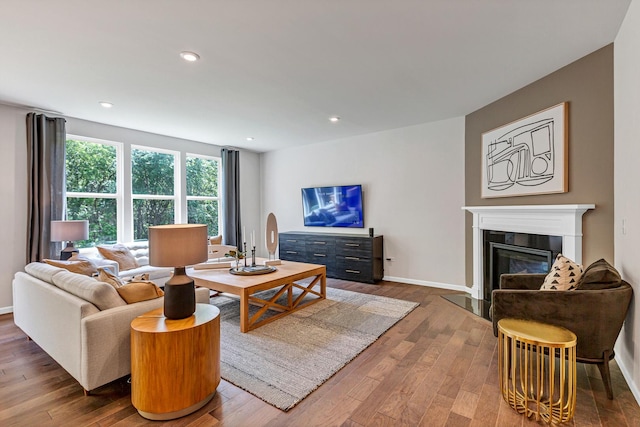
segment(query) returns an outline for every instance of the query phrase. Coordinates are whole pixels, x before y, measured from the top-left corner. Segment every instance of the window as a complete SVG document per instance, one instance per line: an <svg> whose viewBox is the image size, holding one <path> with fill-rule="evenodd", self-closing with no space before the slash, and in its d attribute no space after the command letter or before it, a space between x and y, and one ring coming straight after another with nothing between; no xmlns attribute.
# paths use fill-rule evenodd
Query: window
<svg viewBox="0 0 640 427"><path fill-rule="evenodd" d="M211 237L219 234L219 181L218 179L219 163L218 159L191 154L187 154L186 160L187 214L189 223L206 224L208 227L208 232Z"/></svg>
<svg viewBox="0 0 640 427"><path fill-rule="evenodd" d="M68 139L66 143L66 157L65 161L66 175L67 220L89 220L89 240L75 243L79 247L93 246L98 243L116 242L117 238L118 195L117 186L119 146L112 144L90 142Z"/></svg>
<svg viewBox="0 0 640 427"><path fill-rule="evenodd" d="M219 178L220 158L138 146L128 146L122 143L97 140L70 135L66 142L66 173L67 219L83 219L89 221L89 240L77 243L77 247L87 247L99 244L148 239L148 226L153 225L179 223L207 223L210 236L219 234L220 203L219 198ZM125 165L130 165L130 173L125 174Z"/></svg>
<svg viewBox="0 0 640 427"><path fill-rule="evenodd" d="M148 226L153 225L170 224L175 222L176 200L175 181L175 161L176 155L168 152L161 152L136 148L131 150L131 171L133 210L133 240L148 240Z"/></svg>

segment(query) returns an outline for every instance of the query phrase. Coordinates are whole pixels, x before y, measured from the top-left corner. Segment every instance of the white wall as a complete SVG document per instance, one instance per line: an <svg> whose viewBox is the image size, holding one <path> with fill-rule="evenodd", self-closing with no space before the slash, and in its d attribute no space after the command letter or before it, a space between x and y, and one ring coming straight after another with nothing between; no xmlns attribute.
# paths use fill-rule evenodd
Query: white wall
<svg viewBox="0 0 640 427"><path fill-rule="evenodd" d="M635 396L636 400L640 402L640 341L640 271L640 198L638 194L638 184L640 180L640 169L637 164L640 159L640 120L640 55L640 0L633 0L628 11L614 44L615 148L614 190L615 196L615 263L622 275L634 287L634 296L630 311L616 346L616 359ZM623 220L626 224L623 230Z"/></svg>
<svg viewBox="0 0 640 427"><path fill-rule="evenodd" d="M27 213L27 184L26 115L29 110L0 105L0 148L3 155L3 165L0 169L0 195L3 201L0 211L0 240L3 249L0 258L0 314L11 312L12 300L11 282L15 272L23 269L26 255ZM219 156L221 147L96 123L73 118L67 118L66 133L87 137L138 145L175 150L184 153L192 153ZM251 225L260 223L259 206L259 154L241 150L241 189L242 193L241 206L247 206L248 210L243 209L243 220Z"/></svg>
<svg viewBox="0 0 640 427"><path fill-rule="evenodd" d="M0 167L0 198L2 202L0 206L0 244L1 248L0 263L0 314L11 312L12 300L11 282L15 272L22 269L26 256L27 202L27 180L26 161L27 155L26 132L26 115L29 111L0 105L0 151L2 155L2 167Z"/></svg>
<svg viewBox="0 0 640 427"><path fill-rule="evenodd" d="M279 231L308 231L368 234L368 227L373 227L376 234L384 235L384 256L395 258L392 262L385 261L385 278L408 283L438 285L466 291L464 254L465 240L465 217L461 208L464 204L464 117L441 121L328 142L270 152L262 154L262 228L270 211L276 215ZM363 184L365 229L326 229L303 226L301 188L315 186L342 185Z"/></svg>

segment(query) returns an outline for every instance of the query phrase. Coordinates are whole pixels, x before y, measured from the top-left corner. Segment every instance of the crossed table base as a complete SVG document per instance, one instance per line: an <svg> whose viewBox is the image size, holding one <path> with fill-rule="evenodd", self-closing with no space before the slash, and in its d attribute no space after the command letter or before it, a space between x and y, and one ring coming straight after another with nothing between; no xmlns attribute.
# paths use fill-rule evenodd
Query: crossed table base
<svg viewBox="0 0 640 427"><path fill-rule="evenodd" d="M235 295L240 297L240 332L247 332L326 298L326 269L325 265L319 265L287 261L282 261L282 264L276 266L277 270L268 274L244 276L230 274L229 269L189 270L187 274L194 279L196 286L202 286L214 290ZM279 288L271 298L265 299L255 295L256 293L275 288ZM249 305L256 305L260 307L256 313L249 315ZM278 313L265 319L260 319L269 309ZM279 303L278 300L286 294L286 303ZM302 291L297 295L293 295L294 288ZM311 279L309 283L298 283L305 279ZM304 298L310 296L316 296L313 298Z"/></svg>

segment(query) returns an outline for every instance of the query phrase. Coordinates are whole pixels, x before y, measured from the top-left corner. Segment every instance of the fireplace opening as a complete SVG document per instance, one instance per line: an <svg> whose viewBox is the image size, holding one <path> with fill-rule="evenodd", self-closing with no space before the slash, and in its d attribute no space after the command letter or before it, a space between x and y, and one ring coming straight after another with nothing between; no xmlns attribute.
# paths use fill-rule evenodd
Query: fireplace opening
<svg viewBox="0 0 640 427"><path fill-rule="evenodd" d="M491 300L491 290L499 288L500 275L505 274L532 273L548 273L553 262L553 253L549 250L528 248L505 244L490 242L490 270L489 275L493 285L486 299Z"/></svg>
<svg viewBox="0 0 640 427"><path fill-rule="evenodd" d="M499 288L500 274L535 273L548 273L556 256L562 251L562 237L558 236L540 235L523 233L503 232L484 230L484 283L483 298L490 302L492 290Z"/></svg>

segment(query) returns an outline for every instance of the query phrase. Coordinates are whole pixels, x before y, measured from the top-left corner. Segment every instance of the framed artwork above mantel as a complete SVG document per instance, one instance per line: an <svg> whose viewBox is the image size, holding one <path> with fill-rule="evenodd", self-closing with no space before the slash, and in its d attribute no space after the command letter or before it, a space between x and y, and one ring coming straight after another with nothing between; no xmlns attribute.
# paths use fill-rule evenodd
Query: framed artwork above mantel
<svg viewBox="0 0 640 427"><path fill-rule="evenodd" d="M568 192L568 101L551 107L482 134L482 161L481 198L507 197Z"/></svg>

